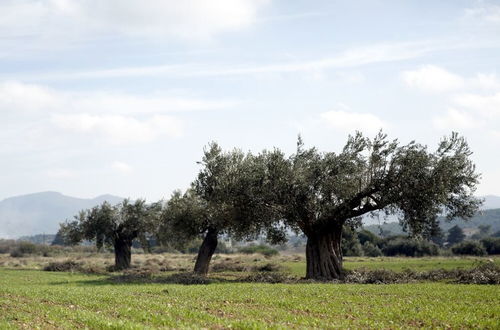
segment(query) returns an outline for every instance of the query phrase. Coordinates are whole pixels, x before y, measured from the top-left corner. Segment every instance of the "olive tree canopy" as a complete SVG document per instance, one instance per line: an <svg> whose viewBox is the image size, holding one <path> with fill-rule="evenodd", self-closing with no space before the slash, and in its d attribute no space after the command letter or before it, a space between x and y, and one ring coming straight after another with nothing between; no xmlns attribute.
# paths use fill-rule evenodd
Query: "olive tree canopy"
<svg viewBox="0 0 500 330"><path fill-rule="evenodd" d="M76 244L84 240L90 240L95 241L97 248L100 249L105 245L113 247L115 255L115 270L130 268L132 243L135 239L139 240L144 249L148 249L148 236L154 234L157 229L159 216L161 211L161 203L146 204L144 200L138 200L132 203L128 200L124 200L123 202L117 205L113 206L106 202L101 205L88 210L83 210L76 216L74 221L61 224L60 231L66 241L71 243Z"/></svg>
<svg viewBox="0 0 500 330"><path fill-rule="evenodd" d="M413 142L403 146L396 140L390 140L381 131L375 138L369 139L358 133L350 137L341 152L320 152L315 148L306 149L299 136L296 153L287 157L277 151L266 154L266 196L275 209L279 209L280 213L274 220L285 224L291 229L303 232L307 237L306 253L308 278L321 279L334 279L342 277L342 255L341 244L342 228L345 223L359 220L361 216L377 211L397 215L403 227L413 235L431 235L438 227L437 217L444 214L448 219L458 217L468 219L474 214L482 202L473 196L479 177L470 158L471 152L464 138L455 133L441 141L436 150L430 151L426 146Z"/></svg>
<svg viewBox="0 0 500 330"><path fill-rule="evenodd" d="M237 239L242 239L254 237L265 231L269 232L269 237L275 242L285 240L283 235L273 235L276 224L271 222L279 215L265 204L266 195L263 190L262 180L265 176L266 165L263 158L244 153L239 150L224 152L216 143L212 143L205 149L202 161L199 163L202 167L191 188L183 194L179 191L175 192L165 206L162 216L162 224L160 230L160 238L164 243L183 242L203 235L204 238L199 250L194 269L198 274L207 274L210 261L218 243L218 236L227 235Z"/></svg>

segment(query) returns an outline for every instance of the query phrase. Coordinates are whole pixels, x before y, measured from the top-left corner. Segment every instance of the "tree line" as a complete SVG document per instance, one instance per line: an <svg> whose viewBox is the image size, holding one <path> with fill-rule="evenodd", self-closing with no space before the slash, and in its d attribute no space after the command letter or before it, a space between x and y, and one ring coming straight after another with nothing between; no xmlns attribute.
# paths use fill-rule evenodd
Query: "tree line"
<svg viewBox="0 0 500 330"><path fill-rule="evenodd" d="M381 132L371 139L358 132L349 137L341 152L321 152L314 148L306 148L299 135L296 152L288 156L277 148L256 153L244 152L238 149L225 151L216 143L210 143L204 150L199 172L187 190L174 192L169 200L150 204L143 200L129 201L113 206L106 203L80 212L74 220L62 224L60 232L67 242L77 243L83 240L94 240L98 248L106 245L114 247L116 270L130 267L132 241L137 240L147 249L148 237L153 237L162 244L179 245L198 237L203 237L194 266L194 272L206 275L221 234L239 240L250 239L263 235L272 245L285 242L289 231L306 235L306 278L326 280L342 278L342 235L346 226L355 227L360 225L362 216L375 212L397 215L405 230L413 236L430 237L439 229L438 217L469 219L477 211L482 201L473 196L480 177L470 157L472 153L465 139L455 133L442 139L435 150L413 141L404 145Z"/></svg>

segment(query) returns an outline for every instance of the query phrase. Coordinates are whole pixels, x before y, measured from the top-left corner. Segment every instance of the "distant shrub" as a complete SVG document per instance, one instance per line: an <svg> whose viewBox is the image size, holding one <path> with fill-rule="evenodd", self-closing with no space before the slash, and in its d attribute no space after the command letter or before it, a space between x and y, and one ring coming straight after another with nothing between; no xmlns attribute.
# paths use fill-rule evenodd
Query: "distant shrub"
<svg viewBox="0 0 500 330"><path fill-rule="evenodd" d="M389 241L383 250L384 254L388 256L392 256L401 255L413 257L429 256L438 255L439 253L439 249L437 245L433 243L427 241L421 240L417 240L406 238L400 238L393 240Z"/></svg>
<svg viewBox="0 0 500 330"><path fill-rule="evenodd" d="M279 254L278 250L272 248L266 245L253 245L249 246L241 247L237 250L242 253L249 254L259 253L267 257L274 256Z"/></svg>
<svg viewBox="0 0 500 330"><path fill-rule="evenodd" d="M216 249L214 253L221 254L229 254L233 252L234 251L223 242L218 242Z"/></svg>
<svg viewBox="0 0 500 330"><path fill-rule="evenodd" d="M370 231L366 230L367 229L362 229L357 233L359 241L363 245L367 242L369 242L376 246L377 246L381 243L382 239L378 236Z"/></svg>
<svg viewBox="0 0 500 330"><path fill-rule="evenodd" d="M24 257L24 255L20 250L16 248L17 249L15 249L10 252L10 256L14 258L20 258Z"/></svg>
<svg viewBox="0 0 500 330"><path fill-rule="evenodd" d="M382 252L378 247L371 242L369 241L365 241L362 247L364 255L370 257L377 257L382 256Z"/></svg>
<svg viewBox="0 0 500 330"><path fill-rule="evenodd" d="M17 245L16 241L12 240L2 239L0 239L0 254L3 254L10 253Z"/></svg>
<svg viewBox="0 0 500 330"><path fill-rule="evenodd" d="M482 256L487 254L487 252L485 248L480 242L472 241L465 241L460 243L459 243L452 247L452 251L454 254L463 255L469 255Z"/></svg>
<svg viewBox="0 0 500 330"><path fill-rule="evenodd" d="M350 242L346 245L342 245L342 254L345 256L353 256L351 257L358 256L363 256L363 252L362 245L356 240L357 241Z"/></svg>
<svg viewBox="0 0 500 330"><path fill-rule="evenodd" d="M37 253L38 248L36 247L38 246L30 242L26 242L22 241L24 242L19 242L16 247L12 250L10 254L12 258L13 257L17 258L22 257L25 255L33 254Z"/></svg>
<svg viewBox="0 0 500 330"><path fill-rule="evenodd" d="M194 239L186 243L181 250L182 253L193 254L197 254L202 243L202 240L198 239Z"/></svg>
<svg viewBox="0 0 500 330"><path fill-rule="evenodd" d="M151 248L151 253L155 254L170 253L178 253L179 251L170 246L167 246L159 245Z"/></svg>
<svg viewBox="0 0 500 330"><path fill-rule="evenodd" d="M488 254L492 255L495 254L500 254L500 238L492 237L489 237L482 239L481 242L485 248Z"/></svg>
<svg viewBox="0 0 500 330"><path fill-rule="evenodd" d="M362 256L363 252L362 247L358 238L358 234L352 227L348 225L344 225L342 232L342 239L341 244L342 254L345 256Z"/></svg>
<svg viewBox="0 0 500 330"><path fill-rule="evenodd" d="M30 242L20 242L18 247L19 251L23 254L35 254L37 251L37 246L34 244Z"/></svg>

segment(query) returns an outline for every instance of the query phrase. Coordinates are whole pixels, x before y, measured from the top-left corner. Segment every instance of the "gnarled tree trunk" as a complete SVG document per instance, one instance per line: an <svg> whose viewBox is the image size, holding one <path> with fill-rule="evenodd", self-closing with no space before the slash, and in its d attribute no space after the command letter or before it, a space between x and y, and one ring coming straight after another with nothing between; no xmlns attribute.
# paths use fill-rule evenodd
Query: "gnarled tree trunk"
<svg viewBox="0 0 500 330"><path fill-rule="evenodd" d="M209 264L218 244L218 231L214 228L209 228L201 246L199 250L194 268L194 272L205 276L208 272Z"/></svg>
<svg viewBox="0 0 500 330"><path fill-rule="evenodd" d="M306 273L306 278L310 279L323 280L343 279L341 242L342 232L342 226L341 226L329 232L315 232L307 234L306 257L307 266Z"/></svg>
<svg viewBox="0 0 500 330"><path fill-rule="evenodd" d="M114 244L115 260L115 270L121 270L130 268L131 260L131 251L132 241L130 240L120 238L115 240Z"/></svg>

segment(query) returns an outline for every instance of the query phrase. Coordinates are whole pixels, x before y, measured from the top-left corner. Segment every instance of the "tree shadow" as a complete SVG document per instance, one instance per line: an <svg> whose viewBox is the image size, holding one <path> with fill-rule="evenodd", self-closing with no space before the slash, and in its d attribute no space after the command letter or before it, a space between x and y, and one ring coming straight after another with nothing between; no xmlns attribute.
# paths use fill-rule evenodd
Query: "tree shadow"
<svg viewBox="0 0 500 330"><path fill-rule="evenodd" d="M187 273L177 273L166 275L157 275L129 274L110 275L104 278L73 281L69 282L65 281L50 282L51 285L68 285L68 283L87 286L122 285L153 284L170 284L193 285L203 285L219 283L234 283L241 282L241 280L236 278L232 279L219 276L203 276L193 273L185 272Z"/></svg>
<svg viewBox="0 0 500 330"><path fill-rule="evenodd" d="M70 282L64 281L52 282L51 285L66 285L70 283L80 285L96 286L105 285L122 285L153 284L169 284L192 285L203 285L227 283L296 283L298 279L286 274L274 272L243 273L238 275L226 273L221 273L216 275L212 274L205 276L190 272L182 272L165 275L133 273L125 274L110 275L104 278L80 280Z"/></svg>

